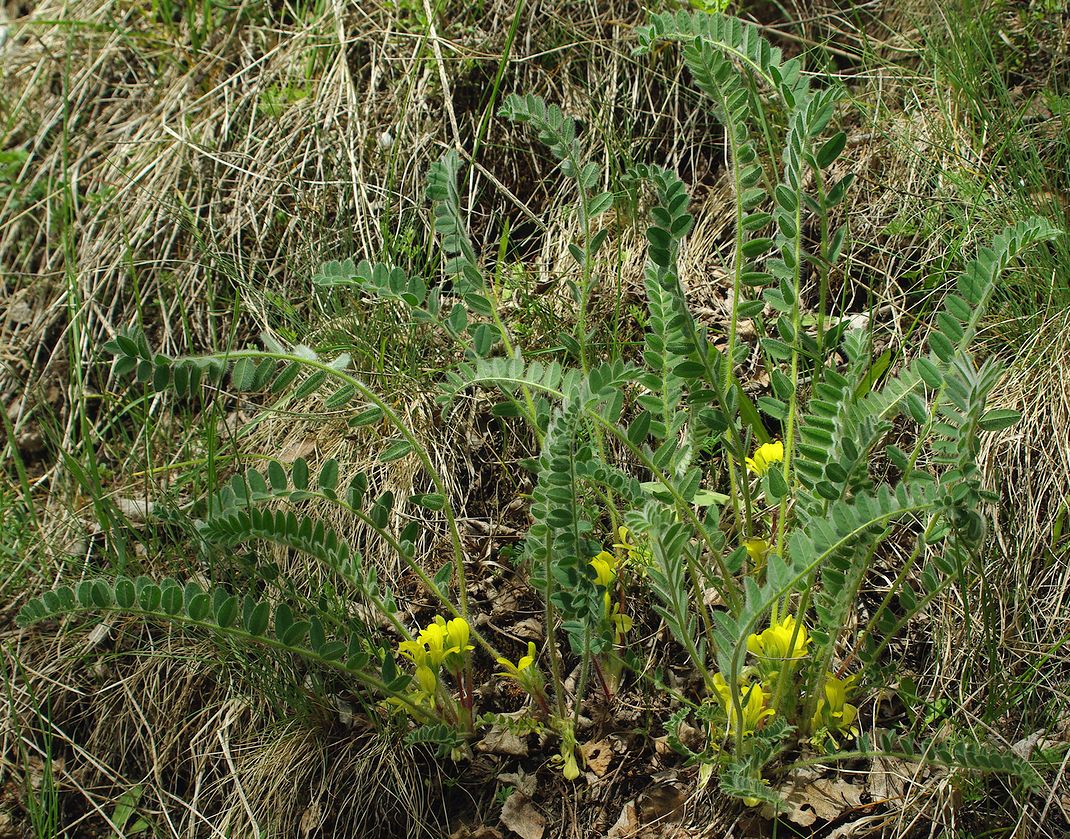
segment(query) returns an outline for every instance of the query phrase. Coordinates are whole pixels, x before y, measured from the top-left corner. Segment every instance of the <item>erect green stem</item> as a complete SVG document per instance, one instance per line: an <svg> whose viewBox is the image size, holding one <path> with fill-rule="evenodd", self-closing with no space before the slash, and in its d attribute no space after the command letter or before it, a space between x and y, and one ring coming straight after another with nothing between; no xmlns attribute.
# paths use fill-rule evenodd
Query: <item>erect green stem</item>
<svg viewBox="0 0 1070 839"><path fill-rule="evenodd" d="M801 727L803 731L808 730L810 722L817 710L817 704L824 696L824 690L827 679L827 675L834 652L836 634L842 627L826 627L831 636L830 641L823 647L821 659L818 663L817 674L813 689L808 696ZM864 569L869 568L878 547L883 541L883 537L874 540L867 550L866 555L854 583L854 595L851 599L855 597L864 575ZM805 590L803 595L804 599L810 595L812 586ZM885 534L889 531L886 527Z"/></svg>
<svg viewBox="0 0 1070 839"><path fill-rule="evenodd" d="M910 573L922 550L927 538L942 515L937 513L932 515L923 532L919 537L911 553L903 564L888 591L878 606L872 613L868 622L858 634L854 645L841 666L840 671L844 672L857 656L866 638L871 634L876 621L879 617L889 606L893 597L897 594Z"/></svg>
<svg viewBox="0 0 1070 839"><path fill-rule="evenodd" d="M824 181L819 167L813 167L813 171L817 190L817 202L821 209L819 216L820 232L819 289L819 301L817 313L817 332L818 358L815 362L815 368L823 365L827 355L824 343L826 309L827 305L829 272L831 268L828 257L828 214L825 202Z"/></svg>
<svg viewBox="0 0 1070 839"><path fill-rule="evenodd" d="M580 663L580 673L573 703L573 727L579 722L580 711L590 674L592 656L589 649L591 631L589 625L584 629L584 647Z"/></svg>
<svg viewBox="0 0 1070 839"><path fill-rule="evenodd" d="M573 170L577 184L578 205L583 237L581 272L581 278L577 288L577 339L581 369L585 375L589 372L589 363L587 353L587 309L593 272L593 262L591 250L590 223L587 192L583 182L583 163L574 153L574 144L567 144L567 157Z"/></svg>
<svg viewBox="0 0 1070 839"><path fill-rule="evenodd" d="M606 431L628 449L666 490L674 499L678 512L692 523L709 549L711 555L717 565L718 573L722 575L723 586L717 586L719 593L732 610L737 610L740 605L737 592L732 585L732 579L725 564L721 553L714 544L708 531L688 502L681 495L673 483L640 448L631 442L626 434L616 426L592 411L588 415L601 425ZM700 612L705 612L704 599L699 591L696 606L701 606Z"/></svg>
<svg viewBox="0 0 1070 839"><path fill-rule="evenodd" d="M739 453L743 451L742 438L727 408L726 393L721 390L721 385L710 362L708 345L700 333L688 306L678 277L674 276L675 280L673 293L676 297L683 323L687 330L687 336L703 368L704 375L719 407L728 421L728 429L732 444ZM737 612L739 604L737 594L732 584L732 578L719 551L715 547L691 507L669 483L667 479L647 457L622 434L607 426L607 430L628 447L673 495L682 514L690 519L709 546L718 566L718 572L722 575L723 587L718 588L732 612ZM712 633L708 615L700 589L696 589L698 607L712 644ZM731 454L729 460L730 474L732 467ZM731 376L731 360L727 364ZM736 500L734 491L731 499Z"/></svg>
<svg viewBox="0 0 1070 839"><path fill-rule="evenodd" d="M772 703L773 707L779 709L794 672L796 663L794 659L782 662L778 674ZM789 652L794 652L797 639L802 631L804 616L808 609L812 591L812 587L807 587L802 594L795 614L796 618L794 628L787 647ZM804 715L800 727L805 730L809 717ZM789 605L785 599L785 611L790 614ZM771 623L777 622L775 616ZM823 679L819 679L819 683L823 684Z"/></svg>
<svg viewBox="0 0 1070 839"><path fill-rule="evenodd" d="M505 261L506 251L509 238L509 225L506 219L499 245L499 251L494 276L489 285L489 289L492 299L491 314L500 336L507 354L511 359L514 355L514 346L512 342L511 334L501 317L498 285L501 280L502 267ZM538 426L537 413L530 388L525 384L521 384L521 391L524 398L524 405L521 411L533 430L537 442L541 443L544 435ZM519 8L515 15L519 16Z"/></svg>
<svg viewBox="0 0 1070 839"><path fill-rule="evenodd" d="M587 190L583 182L583 168L582 161L572 153L573 146L569 144L569 159L576 175L578 200L582 227L583 244L582 249L581 281L579 285L579 294L577 318L577 341L579 348L581 370L586 377L590 372L590 361L588 355L587 328L587 310L593 283L593 256L591 244L591 220ZM604 463L609 463L606 454L604 438L599 428L595 427L592 434L593 440L599 459ZM616 508L612 492L606 491L603 495L612 519L616 521L619 515Z"/></svg>
<svg viewBox="0 0 1070 839"><path fill-rule="evenodd" d="M734 715L736 720L734 753L738 756L743 756L744 716L738 686L739 678L738 655L734 649L732 663L730 669L728 686L731 705L730 713Z"/></svg>
<svg viewBox="0 0 1070 839"><path fill-rule="evenodd" d="M704 377L709 384L718 406L727 420L728 432L731 442L731 447L740 453L744 452L743 440L739 430L729 413L727 403L727 391L721 389L721 385L710 361L708 344L700 333L688 306L678 277L677 276L674 291L681 309L683 323L687 330L687 336L703 368ZM728 380L731 380L733 359L727 358L726 363ZM732 466L734 459L730 449L729 453L729 468L732 476L731 483L735 482ZM734 491L731 499L736 500ZM735 512L738 521L738 508Z"/></svg>
<svg viewBox="0 0 1070 839"><path fill-rule="evenodd" d="M743 265L744 261L741 252L744 244L743 211L742 194L737 186L735 205L735 233L732 298L730 317L724 381L724 392L726 396L732 385L735 359L735 348L737 333L738 309L741 293ZM732 146L733 160L735 156L735 145L733 141ZM726 131L729 135L734 132Z"/></svg>
<svg viewBox="0 0 1070 839"><path fill-rule="evenodd" d="M686 649L691 661L697 668L707 690L712 688L712 677L708 668L688 632L681 631L680 639ZM700 593L701 589L696 582L697 578L693 564L690 560L688 564L694 590ZM712 627L704 621L704 627L709 645L713 648L713 638ZM682 631L686 624L686 615L674 615ZM699 612L705 617L705 607Z"/></svg>
<svg viewBox="0 0 1070 839"><path fill-rule="evenodd" d="M743 533L744 537L752 535L748 514L746 523L742 520L739 501L739 485L736 474L736 461L730 450L726 455L726 463L729 479L729 497L731 502L734 520L734 525L739 533ZM746 477L744 473L742 484L747 484ZM729 418L729 422L734 422L734 418ZM745 507L749 511L749 504Z"/></svg>

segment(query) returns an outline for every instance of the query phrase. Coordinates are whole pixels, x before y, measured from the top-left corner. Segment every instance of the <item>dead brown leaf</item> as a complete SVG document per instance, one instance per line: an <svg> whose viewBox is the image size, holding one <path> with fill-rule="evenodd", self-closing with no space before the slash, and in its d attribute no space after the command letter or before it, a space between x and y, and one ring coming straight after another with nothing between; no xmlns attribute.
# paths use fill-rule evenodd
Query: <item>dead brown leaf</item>
<svg viewBox="0 0 1070 839"><path fill-rule="evenodd" d="M679 815L687 798L687 785L674 776L669 777L670 773L661 773L664 777L655 779L655 783L641 794L638 799L639 810L644 824L659 820L672 820Z"/></svg>
<svg viewBox="0 0 1070 839"><path fill-rule="evenodd" d="M476 749L482 752L494 754L524 757L528 755L528 747L526 741L508 728L494 726L487 733L482 740L476 744Z"/></svg>
<svg viewBox="0 0 1070 839"><path fill-rule="evenodd" d="M635 837L640 827L639 812L635 799L625 804L617 820L610 828L606 835L605 839L631 839Z"/></svg>
<svg viewBox="0 0 1070 839"><path fill-rule="evenodd" d="M604 776L614 756L611 742L607 740L584 743L580 747L586 767L598 777Z"/></svg>
<svg viewBox="0 0 1070 839"><path fill-rule="evenodd" d="M537 786L537 778L535 774L526 774L522 768L518 768L517 772L513 773L501 773L497 778L499 783L512 785L523 794L529 798L534 796Z"/></svg>
<svg viewBox="0 0 1070 839"><path fill-rule="evenodd" d="M508 632L518 638L525 641L541 641L543 637L543 626L540 619L532 617L518 622L509 627Z"/></svg>
<svg viewBox="0 0 1070 839"><path fill-rule="evenodd" d="M875 757L873 761L868 781L870 796L873 801L899 800L903 797L907 783L917 774L918 764L905 760L894 758Z"/></svg>
<svg viewBox="0 0 1070 839"><path fill-rule="evenodd" d="M524 839L542 839L546 825L545 818L535 807L529 798L517 789L506 800L502 806L501 821L504 826Z"/></svg>
<svg viewBox="0 0 1070 839"><path fill-rule="evenodd" d="M483 826L462 826L455 831L450 835L449 839L503 839L503 834L494 828Z"/></svg>
<svg viewBox="0 0 1070 839"><path fill-rule="evenodd" d="M833 821L841 817L847 812L861 805L862 787L838 778L820 778L799 785L789 784L780 790L787 807L786 818L803 827L809 827L819 820L826 821ZM771 808L763 809L763 816L772 817Z"/></svg>

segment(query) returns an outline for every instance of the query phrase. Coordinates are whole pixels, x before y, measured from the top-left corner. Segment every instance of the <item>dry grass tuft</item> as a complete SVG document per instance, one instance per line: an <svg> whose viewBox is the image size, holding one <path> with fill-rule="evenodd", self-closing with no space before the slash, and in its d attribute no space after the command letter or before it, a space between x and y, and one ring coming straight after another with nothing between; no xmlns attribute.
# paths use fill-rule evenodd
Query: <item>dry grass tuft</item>
<svg viewBox="0 0 1070 839"><path fill-rule="evenodd" d="M332 706L321 706L311 691L293 685L288 699L279 692L289 677L267 663L244 660L214 644L123 622L58 636L38 635L27 639L3 664L13 678L3 717L4 749L3 774L18 780L26 771L42 773L43 746L49 739L56 784L64 794L61 825L71 830L110 819L121 792L140 787L138 811L159 836L347 835L377 837L434 835L433 826L444 817L435 761L369 729L352 729L353 711L340 696ZM276 702L309 706L302 719L281 717ZM274 687L249 690L259 680Z"/></svg>
<svg viewBox="0 0 1070 839"><path fill-rule="evenodd" d="M217 827L224 835L343 836L391 837L436 835L437 821L442 819L442 791L432 759L417 763L413 752L374 734L328 738L301 725L257 732L256 739L228 748L221 734L220 741L230 772L217 782L226 805L217 818Z"/></svg>
<svg viewBox="0 0 1070 839"><path fill-rule="evenodd" d="M981 455L991 485L1000 490L1007 502L995 513L1003 541L1000 546L1011 556L1020 555L1019 549L1033 554L1035 562L1046 563L1044 553L1062 547L1053 540L1057 521L1066 519L1070 478L1070 452L1060 431L1070 428L1070 374L1064 362L1070 355L1070 313L1056 312L1039 323L1036 329L1017 349L1015 356L1007 364L1007 374L994 401L998 406L1018 410L1024 419L1008 431L986 436ZM1030 578L1037 565L1020 569L1024 575Z"/></svg>
<svg viewBox="0 0 1070 839"><path fill-rule="evenodd" d="M1015 665L1031 673L1036 655L1051 656L1043 681L1062 695L1062 683L1070 676L1067 657L1061 652L1070 587L1070 575L1067 571L1067 519L1070 512L1070 453L1066 444L1066 430L1070 425L1070 389L1065 362L1070 355L1070 315L1059 311L1039 324L1035 333L1019 347L998 394L998 406L1015 409L1024 416L1020 424L1004 432L986 436L980 456L990 484L1003 498L994 513L1000 558L996 572L1006 592L1016 595L1001 614L1005 643L1017 652ZM1063 703L1055 703L1058 717L1070 712Z"/></svg>

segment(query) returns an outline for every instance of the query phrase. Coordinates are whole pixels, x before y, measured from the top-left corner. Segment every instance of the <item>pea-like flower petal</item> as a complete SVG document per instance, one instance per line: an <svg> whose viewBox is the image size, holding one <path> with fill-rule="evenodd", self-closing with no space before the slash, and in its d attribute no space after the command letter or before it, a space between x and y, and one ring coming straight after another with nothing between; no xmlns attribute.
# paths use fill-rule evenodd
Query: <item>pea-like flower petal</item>
<svg viewBox="0 0 1070 839"><path fill-rule="evenodd" d="M590 560L590 564L595 572L595 582L599 585L606 587L612 584L616 576L616 559L610 552L603 551Z"/></svg>
<svg viewBox="0 0 1070 839"><path fill-rule="evenodd" d="M446 625L446 635L447 655L462 657L465 653L474 649L473 645L469 644L470 634L470 626L464 618L458 617L449 621Z"/></svg>
<svg viewBox="0 0 1070 839"><path fill-rule="evenodd" d="M434 695L437 685L437 677L432 669L424 665L418 665L415 672L416 679L423 691L429 695Z"/></svg>
<svg viewBox="0 0 1070 839"><path fill-rule="evenodd" d="M770 548L769 542L763 538L748 538L743 540L743 545L752 562L757 565L761 563L765 558Z"/></svg>
<svg viewBox="0 0 1070 839"><path fill-rule="evenodd" d="M497 663L506 669L496 675L512 678L518 678L526 670L533 665L536 657L536 647L534 642L528 641L528 654L521 657L516 665L505 658L496 658Z"/></svg>
<svg viewBox="0 0 1070 839"><path fill-rule="evenodd" d="M761 633L749 635L746 642L748 650L761 659L777 661L801 659L806 656L809 638L805 626L797 622L793 616L787 615L783 620L772 625Z"/></svg>
<svg viewBox="0 0 1070 839"><path fill-rule="evenodd" d="M419 632L418 640L426 646L429 659L435 667L440 666L447 652L446 646L447 636L445 626L436 622L430 624Z"/></svg>
<svg viewBox="0 0 1070 839"><path fill-rule="evenodd" d="M777 441L770 443L765 443L758 447L753 456L746 458L746 465L753 474L760 476L765 474L773 463L782 462L784 458L784 447L782 441Z"/></svg>

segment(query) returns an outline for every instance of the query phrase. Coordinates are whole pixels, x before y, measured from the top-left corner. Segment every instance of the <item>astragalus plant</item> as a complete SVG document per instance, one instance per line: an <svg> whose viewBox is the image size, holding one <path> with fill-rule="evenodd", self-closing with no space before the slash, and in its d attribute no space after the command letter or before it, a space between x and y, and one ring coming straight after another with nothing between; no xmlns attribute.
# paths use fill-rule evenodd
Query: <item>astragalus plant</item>
<svg viewBox="0 0 1070 839"><path fill-rule="evenodd" d="M493 415L522 427L538 445L528 531L516 556L542 601L545 641L512 663L475 630L466 594L466 552L444 477L398 413L353 372L348 356L327 359L299 344L175 358L155 353L142 335L123 334L112 343L116 374L133 373L141 386L186 396L210 385L247 393L324 393L324 409L350 412L351 424L385 424L394 436L379 459L415 455L434 490L412 499L443 519L452 559L437 575L425 569L416 554L417 524L395 533L388 524L393 495L368 496L368 478L359 473L340 485L340 464L330 460L315 477L302 461L237 475L213 499L198 531L213 551L242 541L271 540L306 553L349 583L355 596L382 613L393 634L348 631L349 614L294 616L289 606L170 580L93 580L47 593L22 609L23 624L83 610L128 612L187 623L298 654L339 670L404 712L402 724L458 754L479 722L473 680L492 665L531 694L532 722L560 735L556 759L569 779L580 775L576 724L585 702L609 701L628 675L629 641L644 593L697 674L694 689L670 690L677 709L665 722L673 745L730 793L751 803L779 801L769 773L781 754L801 748L819 756L919 752L908 738L870 739L857 713L873 675L895 667L888 646L904 626L954 585L970 586L986 531L977 453L979 433L1013 423L1015 415L985 406L1001 372L993 360L977 363L969 349L999 275L1024 249L1057 235L1041 218L1011 226L975 255L945 299L923 351L891 375L873 363L870 336L826 309L848 232L834 210L850 197L851 176L832 177L847 136L830 128L840 99L838 87L818 85L749 26L730 17L681 13L655 16L639 34L639 51L678 41L689 74L724 127L733 210L729 258L731 318L724 334L711 335L691 312L677 260L692 225L687 187L674 171L648 164L629 172L630 188L651 198L645 271L646 319L642 351L634 359L609 354L592 317L616 195L582 143L574 120L533 94L508 96L501 115L533 129L575 194L574 270L566 279L575 318L558 337L564 349L549 361L522 344L502 302L501 259L481 259L467 231L458 186L461 159L451 151L430 169L428 189L445 270L432 281L368 260L326 263L314 279L322 289L408 309L416 322L447 337L461 359L441 382L444 418L457 398L478 389L493 395ZM382 536L441 609L422 630L402 624L389 587L339 535L300 510L313 497L342 506ZM1018 774L1031 784L1036 775L1024 761L977 742L959 740L927 745L924 760ZM861 614L858 597L883 546L892 538L913 548L879 601ZM753 348L739 340L743 319L755 319L772 392L753 402L737 377ZM698 722L705 743L685 745L675 734L687 716Z"/></svg>

